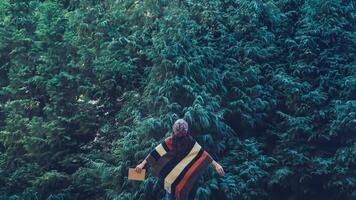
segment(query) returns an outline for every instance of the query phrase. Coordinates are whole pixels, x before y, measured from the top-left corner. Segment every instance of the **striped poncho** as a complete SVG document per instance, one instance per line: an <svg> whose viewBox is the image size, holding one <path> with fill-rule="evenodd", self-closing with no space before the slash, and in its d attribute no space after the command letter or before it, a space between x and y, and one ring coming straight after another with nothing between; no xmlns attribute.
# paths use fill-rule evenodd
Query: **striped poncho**
<svg viewBox="0 0 356 200"><path fill-rule="evenodd" d="M213 160L211 156L195 141L193 137L191 137L190 152L180 157L175 156L172 151L173 146L172 143L172 138L173 137L169 136L160 144L155 147L150 153L147 157L147 161L152 167L152 175L159 178L159 179L164 185L164 189L173 197L178 200L184 200L188 198L188 195L194 183L200 175Z"/></svg>

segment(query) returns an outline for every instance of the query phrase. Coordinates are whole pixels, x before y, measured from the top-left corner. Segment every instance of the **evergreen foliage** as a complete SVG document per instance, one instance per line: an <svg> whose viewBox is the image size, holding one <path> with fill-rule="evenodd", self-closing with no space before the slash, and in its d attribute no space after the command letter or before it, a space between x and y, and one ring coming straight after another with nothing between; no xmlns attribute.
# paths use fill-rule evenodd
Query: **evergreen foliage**
<svg viewBox="0 0 356 200"><path fill-rule="evenodd" d="M156 200L162 198L164 192L157 180L148 175L144 182L127 181L127 168L136 166L159 143L167 136L172 125L177 118L185 118L189 124L191 133L224 168L225 176L219 176L212 167L199 179L196 199L206 200L241 199L245 200L326 199L335 200L356 199L356 189L356 3L352 0L208 0L182 0L178 1L158 0L29 0L1 0L0 8L0 200L56 200L73 199Z"/></svg>

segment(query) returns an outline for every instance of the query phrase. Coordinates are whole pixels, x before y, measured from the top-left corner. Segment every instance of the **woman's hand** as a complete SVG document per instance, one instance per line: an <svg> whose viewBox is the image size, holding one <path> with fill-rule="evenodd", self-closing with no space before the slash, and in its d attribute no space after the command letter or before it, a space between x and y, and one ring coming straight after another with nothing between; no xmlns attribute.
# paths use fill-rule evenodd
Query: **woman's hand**
<svg viewBox="0 0 356 200"><path fill-rule="evenodd" d="M144 167L146 163L145 161L147 160L144 160L143 162L136 166L135 170L137 173L141 173L141 172Z"/></svg>
<svg viewBox="0 0 356 200"><path fill-rule="evenodd" d="M224 175L224 171L221 165L214 161L213 162L212 164L214 165L214 166L216 170L220 175Z"/></svg>

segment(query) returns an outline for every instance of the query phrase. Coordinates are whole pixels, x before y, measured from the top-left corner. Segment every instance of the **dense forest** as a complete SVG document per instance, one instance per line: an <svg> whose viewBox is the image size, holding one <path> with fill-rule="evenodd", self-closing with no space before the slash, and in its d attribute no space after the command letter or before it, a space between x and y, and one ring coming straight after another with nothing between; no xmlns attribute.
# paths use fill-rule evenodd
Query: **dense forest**
<svg viewBox="0 0 356 200"><path fill-rule="evenodd" d="M207 200L356 200L356 1L350 0L106 0L0 0L0 200L25 200L160 200L165 191L150 174L150 167L144 182L131 181L127 179L128 168L134 167L145 158L148 153L168 135L175 120L182 117L189 123L191 135L224 167L225 175L220 177L212 166L200 177L195 199Z"/></svg>

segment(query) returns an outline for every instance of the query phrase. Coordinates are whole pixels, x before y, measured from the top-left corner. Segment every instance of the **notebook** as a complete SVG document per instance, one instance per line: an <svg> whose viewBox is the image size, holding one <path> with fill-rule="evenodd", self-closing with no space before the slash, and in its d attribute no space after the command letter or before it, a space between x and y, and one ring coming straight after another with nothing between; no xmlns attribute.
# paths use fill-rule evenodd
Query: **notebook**
<svg viewBox="0 0 356 200"><path fill-rule="evenodd" d="M128 177L129 180L136 180L143 181L145 178L145 171L147 170L143 169L142 169L140 173L137 173L134 168L129 168Z"/></svg>

